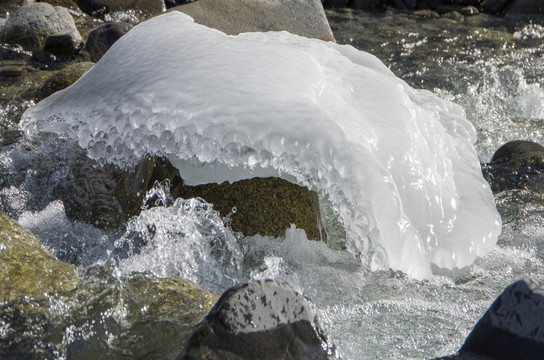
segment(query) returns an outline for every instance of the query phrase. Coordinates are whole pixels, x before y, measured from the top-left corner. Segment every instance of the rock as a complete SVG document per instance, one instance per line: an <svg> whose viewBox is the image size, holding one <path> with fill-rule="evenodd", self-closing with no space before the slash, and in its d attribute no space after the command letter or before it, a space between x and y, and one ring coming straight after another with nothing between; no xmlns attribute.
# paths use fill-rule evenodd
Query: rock
<svg viewBox="0 0 544 360"><path fill-rule="evenodd" d="M459 11L459 13L466 16L475 15L479 14L479 10L476 7L472 6L468 6L461 8Z"/></svg>
<svg viewBox="0 0 544 360"><path fill-rule="evenodd" d="M79 48L83 41L81 35L77 29L69 29L48 36L45 41L44 50L52 54L68 56L74 54L77 49Z"/></svg>
<svg viewBox="0 0 544 360"><path fill-rule="evenodd" d="M484 12L494 14L499 14L503 12L503 11L511 0L483 0L481 3L481 7Z"/></svg>
<svg viewBox="0 0 544 360"><path fill-rule="evenodd" d="M464 20L464 16L458 12L456 11L450 11L452 12L443 13L441 17L450 19L456 21L462 22Z"/></svg>
<svg viewBox="0 0 544 360"><path fill-rule="evenodd" d="M542 15L544 12L544 0L511 0L503 11L507 14L517 14L538 15Z"/></svg>
<svg viewBox="0 0 544 360"><path fill-rule="evenodd" d="M403 10L413 10L417 7L418 3L418 0L393 0L393 4L395 8Z"/></svg>
<svg viewBox="0 0 544 360"><path fill-rule="evenodd" d="M56 92L69 86L79 79L80 77L94 66L94 62L82 62L78 63L73 63L63 69L59 71L49 78L41 85L37 91L36 96L36 100L38 101Z"/></svg>
<svg viewBox="0 0 544 360"><path fill-rule="evenodd" d="M309 239L327 241L327 236L322 224L317 193L311 191L304 187L279 178L254 178L247 180L243 180L232 183L226 182L219 184L214 183L194 186L179 186L172 191L172 196L185 198L200 197L210 203L214 204L214 209L218 210L222 217L226 217L236 207L236 213L231 216L232 230L241 232L247 236L259 234L265 236L272 236L276 237L283 236L292 223L300 229L304 229Z"/></svg>
<svg viewBox="0 0 544 360"><path fill-rule="evenodd" d="M321 323L320 316L314 304L304 296L299 288L285 281L263 280L265 281L255 281L230 288L223 294L203 321L197 326L178 359L316 359L330 359L336 354L335 346L329 341Z"/></svg>
<svg viewBox="0 0 544 360"><path fill-rule="evenodd" d="M161 13L165 10L165 5L164 0L76 0L76 3L82 11L92 16L101 17L106 13L113 11L120 11L135 10L150 15Z"/></svg>
<svg viewBox="0 0 544 360"><path fill-rule="evenodd" d="M196 0L165 0L165 5L167 9L173 7L186 4L192 2Z"/></svg>
<svg viewBox="0 0 544 360"><path fill-rule="evenodd" d="M496 193L511 189L529 189L539 192L544 192L544 146L531 141L516 140L502 145L495 153L489 163L482 165L482 171L484 176L491 186L493 192Z"/></svg>
<svg viewBox="0 0 544 360"><path fill-rule="evenodd" d="M72 0L39 0L39 2L44 2L49 4L53 6L60 6L65 8L74 10L78 11L80 10L76 3Z"/></svg>
<svg viewBox="0 0 544 360"><path fill-rule="evenodd" d="M195 323L203 317L217 300L217 296L213 295L187 280L177 277L155 278L147 274L114 275L111 269L98 266L89 268L77 267L58 260L47 251L34 236L0 211L0 295L2 303L0 310L3 332L0 350L3 359L46 359L58 358L59 353L67 354L67 358L80 358L82 354L97 354L114 359L119 357L136 358L149 358L149 354L153 354L158 358L174 358L180 351L180 343L186 341ZM70 332L70 340L66 341L61 335ZM105 321L105 314L116 314ZM72 329L86 329L81 331Z"/></svg>
<svg viewBox="0 0 544 360"><path fill-rule="evenodd" d="M245 32L285 31L302 36L330 41L335 41L320 1L316 0L299 1L285 0L270 1L266 0L199 0L170 9L183 12L191 16L196 22L222 31L230 35L234 35Z"/></svg>
<svg viewBox="0 0 544 360"><path fill-rule="evenodd" d="M131 24L123 22L115 22L101 25L91 31L88 36L84 49L88 56L90 61L97 62L116 41L134 27Z"/></svg>
<svg viewBox="0 0 544 360"><path fill-rule="evenodd" d="M40 50L43 46L47 37L58 32L68 30L77 30L73 19L67 9L60 7L54 7L46 3L33 3L19 9L12 15L8 19L5 24L0 30L0 42L4 42L21 45L25 50Z"/></svg>
<svg viewBox="0 0 544 360"><path fill-rule="evenodd" d="M380 10L380 11L385 9L388 2L389 1L383 0L350 0L348 3L349 6L356 9L367 10Z"/></svg>
<svg viewBox="0 0 544 360"><path fill-rule="evenodd" d="M460 350L460 354L470 353L489 357L498 360L532 360L542 359L544 352L544 284L528 279L518 281L507 287L495 301L476 325Z"/></svg>

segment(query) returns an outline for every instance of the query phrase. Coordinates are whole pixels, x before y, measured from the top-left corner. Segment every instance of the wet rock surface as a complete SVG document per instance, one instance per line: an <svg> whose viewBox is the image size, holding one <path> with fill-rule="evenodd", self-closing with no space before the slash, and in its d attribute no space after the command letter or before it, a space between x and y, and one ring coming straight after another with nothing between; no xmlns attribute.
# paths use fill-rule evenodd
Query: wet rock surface
<svg viewBox="0 0 544 360"><path fill-rule="evenodd" d="M184 352L178 359L332 359L336 351L334 345L328 340L315 305L303 295L299 288L285 281L264 280L238 285L226 291L205 318L196 328L186 345Z"/></svg>
<svg viewBox="0 0 544 360"><path fill-rule="evenodd" d="M460 350L460 354L476 354L499 360L506 359L514 360L518 359L531 360L541 359L544 352L544 297L544 286L540 283L527 278L518 281L506 288L502 294L498 297L475 327Z"/></svg>
<svg viewBox="0 0 544 360"><path fill-rule="evenodd" d="M136 10L150 15L162 12L165 8L164 0L75 0L81 10L95 17L103 17L103 15L111 11L117 11Z"/></svg>
<svg viewBox="0 0 544 360"><path fill-rule="evenodd" d="M151 353L157 358L172 359L179 353L180 343L184 341L193 325L211 308L217 297L187 280L178 277L154 278L145 274L134 274L127 276L116 276L106 267L77 267L58 260L45 249L34 236L4 214L0 212L0 312L3 326L7 329L0 340L0 359L37 359L66 357L71 358L98 358L105 356L116 358L148 358ZM113 332L119 335L111 344L106 335ZM58 334L70 334L69 339L64 339ZM58 309L65 309L61 315Z"/></svg>
<svg viewBox="0 0 544 360"><path fill-rule="evenodd" d="M510 189L530 189L540 193L544 192L544 146L531 141L517 140L502 145L495 153L489 163L483 164L482 169L485 178L489 182L494 193L498 193Z"/></svg>

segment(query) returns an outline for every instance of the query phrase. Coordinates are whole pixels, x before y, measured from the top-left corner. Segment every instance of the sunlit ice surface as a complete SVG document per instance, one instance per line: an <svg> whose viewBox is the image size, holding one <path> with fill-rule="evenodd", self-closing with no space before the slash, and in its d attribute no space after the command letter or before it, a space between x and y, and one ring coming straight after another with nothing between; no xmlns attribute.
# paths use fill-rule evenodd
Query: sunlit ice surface
<svg viewBox="0 0 544 360"><path fill-rule="evenodd" d="M415 90L397 78L375 57L350 47L299 37L285 32L253 33L230 36L197 24L185 14L172 12L140 24L117 42L95 67L72 86L51 96L25 112L21 125L29 135L41 132L55 132L74 139L94 157L123 166L133 165L147 153L168 157L192 183L242 179L261 174L276 174L318 191L329 199L347 232L349 249L375 270L390 268L400 270L417 279L430 278L432 264L447 268L466 266L493 248L500 230L500 221L489 187L482 177L474 145L476 134L461 108L426 91Z"/></svg>

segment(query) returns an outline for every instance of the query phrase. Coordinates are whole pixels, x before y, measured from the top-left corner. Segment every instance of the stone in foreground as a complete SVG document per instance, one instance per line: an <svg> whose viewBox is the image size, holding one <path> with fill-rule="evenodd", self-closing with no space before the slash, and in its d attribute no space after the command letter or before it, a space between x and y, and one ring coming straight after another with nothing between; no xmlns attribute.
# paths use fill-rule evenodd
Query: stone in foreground
<svg viewBox="0 0 544 360"><path fill-rule="evenodd" d="M542 359L544 352L544 287L542 283L528 279L518 281L507 287L491 306L477 324L460 350L460 355L467 354L475 354L499 360L522 360Z"/></svg>
<svg viewBox="0 0 544 360"><path fill-rule="evenodd" d="M196 328L186 345L184 353L177 359L329 359L335 357L335 349L323 329L316 306L304 296L299 288L285 281L264 280L255 281L230 288L221 297L207 316Z"/></svg>

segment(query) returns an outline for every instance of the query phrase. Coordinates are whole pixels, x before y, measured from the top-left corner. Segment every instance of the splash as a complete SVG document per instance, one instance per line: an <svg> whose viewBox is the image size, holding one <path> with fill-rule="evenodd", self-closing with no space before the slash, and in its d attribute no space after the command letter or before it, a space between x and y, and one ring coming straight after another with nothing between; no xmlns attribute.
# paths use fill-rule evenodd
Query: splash
<svg viewBox="0 0 544 360"><path fill-rule="evenodd" d="M373 269L394 268L418 278L431 277L431 263L447 268L465 266L492 248L500 231L500 221L489 187L482 177L475 148L476 134L461 108L426 91L415 90L397 78L375 57L350 47L300 37L285 32L251 33L230 36L194 23L191 18L181 13L171 12L138 25L115 44L96 66L72 86L51 96L25 112L21 125L27 134L53 131L75 139L94 157L123 166L134 164L146 154L165 155L194 183L242 179L264 174L274 174L317 190L328 198L345 227L351 250L370 263Z"/></svg>

